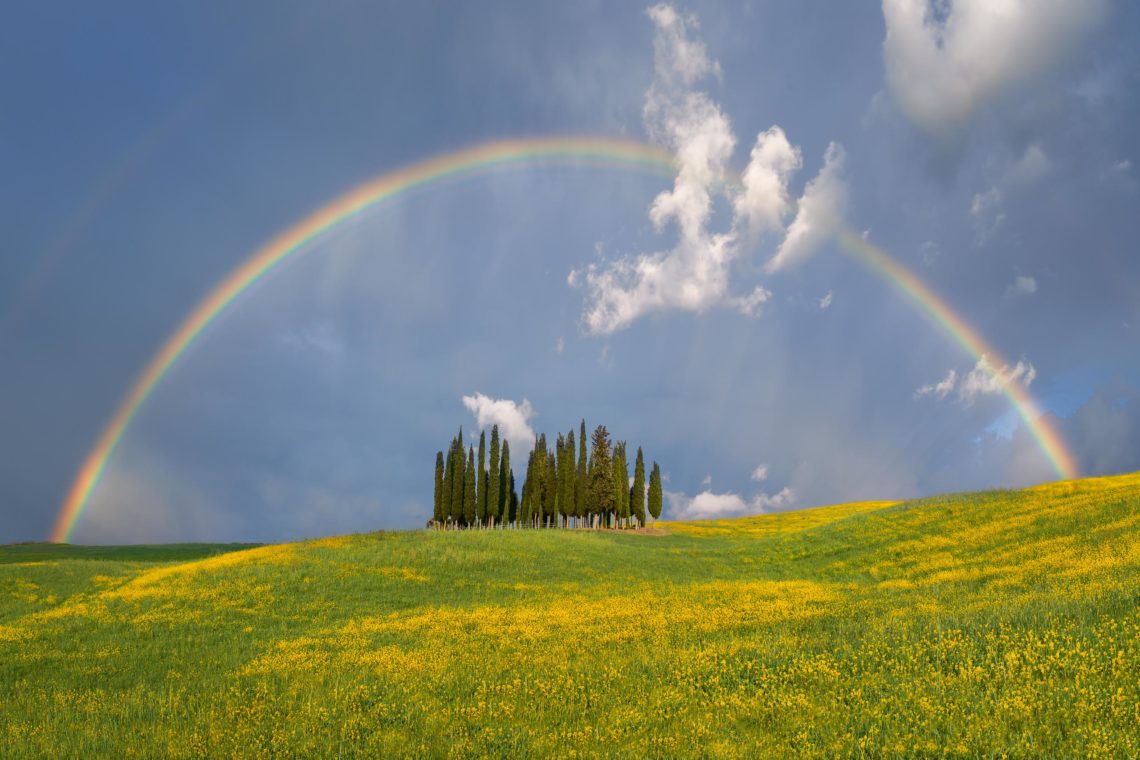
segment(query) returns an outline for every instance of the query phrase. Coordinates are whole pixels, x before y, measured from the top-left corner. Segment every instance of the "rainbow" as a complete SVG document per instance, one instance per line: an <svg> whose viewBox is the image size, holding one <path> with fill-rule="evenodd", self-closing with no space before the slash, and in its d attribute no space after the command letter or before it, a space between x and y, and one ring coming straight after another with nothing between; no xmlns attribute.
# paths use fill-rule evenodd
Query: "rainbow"
<svg viewBox="0 0 1140 760"><path fill-rule="evenodd" d="M941 328L978 361L985 360L992 374L1009 366L996 349L988 344L936 294L912 272L896 262L880 249L849 229L841 229L837 238L841 246L872 271L881 275L920 309L930 315ZM1074 455L1068 449L1062 437L1049 418L1039 413L1038 406L1022 383L1014 381L1002 383L1002 391L1018 414L1057 474L1066 479L1077 478L1078 469Z"/></svg>
<svg viewBox="0 0 1140 760"><path fill-rule="evenodd" d="M676 168L673 157L661 149L634 141L591 137L544 137L490 142L423 161L375 178L339 197L275 237L236 268L202 299L161 347L134 382L88 454L66 496L51 533L52 542L68 541L115 449L133 418L166 374L202 332L248 288L276 266L313 248L309 245L344 222L383 202L422 186L502 168L559 164L632 170L672 176ZM921 307L977 360L986 355L992 362L999 356L915 276L878 249L848 231L838 236L841 244ZM1011 382L1005 392L1058 474L1066 478L1075 476L1076 469L1063 441L1047 418L1036 415L1036 404L1024 389Z"/></svg>

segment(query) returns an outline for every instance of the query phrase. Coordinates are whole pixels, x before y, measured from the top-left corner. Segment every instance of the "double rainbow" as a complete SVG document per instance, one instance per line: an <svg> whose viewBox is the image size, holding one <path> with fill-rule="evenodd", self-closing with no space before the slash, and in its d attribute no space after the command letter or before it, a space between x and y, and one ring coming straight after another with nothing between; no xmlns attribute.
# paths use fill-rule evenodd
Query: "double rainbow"
<svg viewBox="0 0 1140 760"><path fill-rule="evenodd" d="M127 427L158 384L204 329L251 285L276 266L313 248L309 244L349 219L382 202L425 185L502 168L558 164L594 166L671 176L675 169L673 156L658 148L633 141L587 137L546 137L497 141L439 156L383 175L348 192L282 232L235 269L196 306L158 351L135 381L85 459L61 507L51 534L51 541L67 542ZM916 303L976 359L987 356L992 367L1002 368L997 352L987 345L920 280L877 248L846 230L838 237L841 244ZM1007 383L1004 391L1058 474L1066 479L1076 475L1075 461L1049 419L1037 414L1036 405L1025 389L1015 383Z"/></svg>

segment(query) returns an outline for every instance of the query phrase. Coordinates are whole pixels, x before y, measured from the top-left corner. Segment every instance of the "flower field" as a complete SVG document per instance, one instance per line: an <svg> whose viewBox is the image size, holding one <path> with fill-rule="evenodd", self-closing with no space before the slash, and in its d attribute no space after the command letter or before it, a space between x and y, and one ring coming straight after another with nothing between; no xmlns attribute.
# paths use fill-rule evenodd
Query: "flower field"
<svg viewBox="0 0 1140 760"><path fill-rule="evenodd" d="M714 522L663 524L665 536L585 531L432 531L363 535L226 551L199 558L63 548L39 556L17 547L0 548L0 745L3 757L469 757L754 757L761 756L1140 757L1140 474L904 502L872 502Z"/></svg>

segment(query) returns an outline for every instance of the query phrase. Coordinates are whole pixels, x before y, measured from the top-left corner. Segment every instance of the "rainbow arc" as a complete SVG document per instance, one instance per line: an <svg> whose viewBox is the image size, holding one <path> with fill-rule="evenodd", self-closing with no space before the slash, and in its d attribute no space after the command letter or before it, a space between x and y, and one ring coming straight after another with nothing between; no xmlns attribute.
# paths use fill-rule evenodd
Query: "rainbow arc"
<svg viewBox="0 0 1140 760"><path fill-rule="evenodd" d="M84 461L60 509L50 539L57 542L69 540L115 450L134 417L164 377L199 336L242 293L272 269L315 248L309 243L380 203L431 183L513 167L559 165L591 166L672 176L675 166L672 155L658 148L634 141L587 137L545 137L496 141L432 158L377 177L341 196L277 235L243 262L202 299L160 347L127 392ZM846 229L838 235L839 244L872 271L881 276L927 314L976 360L986 355L991 366L999 371L1004 365L998 353L984 341L924 283L881 250ZM1006 383L1003 390L1055 471L1062 478L1076 477L1076 462L1049 418L1037 414L1037 406L1025 388L1016 383Z"/></svg>

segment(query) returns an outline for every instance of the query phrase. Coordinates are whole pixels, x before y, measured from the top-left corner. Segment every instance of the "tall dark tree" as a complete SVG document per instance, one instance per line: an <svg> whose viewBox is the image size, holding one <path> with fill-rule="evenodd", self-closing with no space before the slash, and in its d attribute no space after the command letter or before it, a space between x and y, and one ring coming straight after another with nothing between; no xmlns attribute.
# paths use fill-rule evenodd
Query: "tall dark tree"
<svg viewBox="0 0 1140 760"><path fill-rule="evenodd" d="M488 496L487 505L487 511L492 523L499 520L502 513L500 498L501 490L500 485L502 476L500 446L498 424L492 426L490 449Z"/></svg>
<svg viewBox="0 0 1140 760"><path fill-rule="evenodd" d="M456 522L462 522L464 509L465 459L463 444L462 429L461 427L458 436L453 443L452 458L452 494L449 517Z"/></svg>
<svg viewBox="0 0 1140 760"><path fill-rule="evenodd" d="M556 439L555 452L555 509L557 524L561 527L566 508L565 492L566 474L565 436L560 433Z"/></svg>
<svg viewBox="0 0 1140 760"><path fill-rule="evenodd" d="M588 469L587 440L584 419L580 423L577 469L575 480L575 514L580 519L584 519L587 513Z"/></svg>
<svg viewBox="0 0 1140 760"><path fill-rule="evenodd" d="M513 470L509 470L508 493L509 520L513 523L519 519L519 498L516 489L515 478Z"/></svg>
<svg viewBox="0 0 1140 760"><path fill-rule="evenodd" d="M640 526L645 526L646 522L645 470L642 450L639 446L636 457L633 484L631 488L630 499L630 512L633 518L637 520Z"/></svg>
<svg viewBox="0 0 1140 760"><path fill-rule="evenodd" d="M474 451L473 447L469 449L465 472L463 506L463 514L466 524L470 526L475 524L476 512L476 474L474 456Z"/></svg>
<svg viewBox="0 0 1140 760"><path fill-rule="evenodd" d="M622 441L617 443L614 448L613 461L613 488L614 510L617 523L621 528L627 526L629 514L628 469L626 458L626 442Z"/></svg>
<svg viewBox="0 0 1140 760"><path fill-rule="evenodd" d="M479 525L486 526L488 522L488 488L489 474L486 468L485 431L480 430L480 434L478 454L478 477L476 514Z"/></svg>
<svg viewBox="0 0 1140 760"><path fill-rule="evenodd" d="M505 527L514 519L515 506L511 501L514 485L510 465L510 452L509 441L504 440L502 446L502 454L499 472L499 483L498 498L501 504L500 518ZM493 442L495 439L493 431Z"/></svg>
<svg viewBox="0 0 1140 760"><path fill-rule="evenodd" d="M565 523L568 527L571 519L576 515L575 484L576 477L575 454L575 443L573 429L566 436L560 453L559 468L560 481L559 490L560 511L564 517Z"/></svg>
<svg viewBox="0 0 1140 760"><path fill-rule="evenodd" d="M533 511L533 504L538 481L536 468L537 450L537 440L536 445L529 454L526 471L523 482L518 514L519 527L529 527Z"/></svg>
<svg viewBox="0 0 1140 760"><path fill-rule="evenodd" d="M545 471L544 505L543 512L544 517L543 526L549 526L557 521L557 460L554 451L549 451L547 455L547 465Z"/></svg>
<svg viewBox="0 0 1140 760"><path fill-rule="evenodd" d="M655 522L661 515L663 502L663 496L660 470L658 464L654 461L650 477L648 496L648 511Z"/></svg>
<svg viewBox="0 0 1140 760"><path fill-rule="evenodd" d="M613 474L610 437L604 425L598 425L593 433L588 477L587 508L592 518L604 521L605 517L613 510Z"/></svg>
<svg viewBox="0 0 1140 760"><path fill-rule="evenodd" d="M433 497L433 520L437 523L442 523L444 519L443 504L443 490L445 469L443 451L438 451L436 456Z"/></svg>

